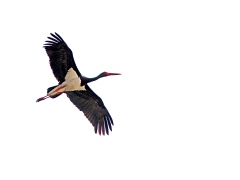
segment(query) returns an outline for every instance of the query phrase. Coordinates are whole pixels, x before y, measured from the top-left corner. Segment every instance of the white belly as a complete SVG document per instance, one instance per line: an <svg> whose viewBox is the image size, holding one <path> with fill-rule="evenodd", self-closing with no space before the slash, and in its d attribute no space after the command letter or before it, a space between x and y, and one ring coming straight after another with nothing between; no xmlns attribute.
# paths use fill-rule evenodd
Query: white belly
<svg viewBox="0 0 240 180"><path fill-rule="evenodd" d="M67 73L65 79L65 81L61 84L48 93L48 96L52 96L58 94L68 91L82 90L86 90L84 86L79 85L81 84L81 80L78 76L77 73L72 69L74 68L70 68Z"/></svg>
<svg viewBox="0 0 240 180"><path fill-rule="evenodd" d="M68 80L70 81L65 81L61 84L65 84L66 85L65 87L65 91L69 91L82 90L86 90L85 87L86 86L80 86L81 82L80 78L75 78L73 79Z"/></svg>
<svg viewBox="0 0 240 180"><path fill-rule="evenodd" d="M67 73L65 77L65 81L61 84L65 84L66 86L65 91L83 90L87 90L85 88L85 86L80 86L81 82L81 80L78 76L77 73L72 69L74 68L70 68Z"/></svg>

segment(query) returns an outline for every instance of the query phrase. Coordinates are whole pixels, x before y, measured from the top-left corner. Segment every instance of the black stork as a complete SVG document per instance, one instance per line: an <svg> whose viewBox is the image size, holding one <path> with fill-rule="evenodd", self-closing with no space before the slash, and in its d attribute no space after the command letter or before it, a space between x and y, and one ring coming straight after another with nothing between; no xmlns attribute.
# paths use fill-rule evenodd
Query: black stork
<svg viewBox="0 0 240 180"><path fill-rule="evenodd" d="M71 102L81 111L82 111L87 118L92 124L94 127L95 134L98 130L99 135L104 134L102 135L109 134L109 129L112 131L113 120L100 97L95 94L90 88L87 83L94 81L100 78L112 75L120 75L120 73L113 73L103 72L97 76L93 78L89 78L82 76L77 67L74 61L73 54L71 50L60 36L55 31L55 34L50 33L53 37L48 37L49 41L45 41L44 47L49 57L50 65L54 75L58 81L58 85L51 87L47 88L47 95L38 99L37 98L37 102L44 100L48 98L55 98L62 94L62 93L66 93Z"/></svg>

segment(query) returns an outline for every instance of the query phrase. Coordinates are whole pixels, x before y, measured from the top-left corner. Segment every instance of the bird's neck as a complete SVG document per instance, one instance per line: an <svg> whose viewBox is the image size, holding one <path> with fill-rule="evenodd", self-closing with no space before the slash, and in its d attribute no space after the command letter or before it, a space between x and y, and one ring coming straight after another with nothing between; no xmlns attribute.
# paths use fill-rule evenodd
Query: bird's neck
<svg viewBox="0 0 240 180"><path fill-rule="evenodd" d="M100 78L102 78L101 74L93 78L82 77L82 85L81 83L82 86L88 83L98 80Z"/></svg>

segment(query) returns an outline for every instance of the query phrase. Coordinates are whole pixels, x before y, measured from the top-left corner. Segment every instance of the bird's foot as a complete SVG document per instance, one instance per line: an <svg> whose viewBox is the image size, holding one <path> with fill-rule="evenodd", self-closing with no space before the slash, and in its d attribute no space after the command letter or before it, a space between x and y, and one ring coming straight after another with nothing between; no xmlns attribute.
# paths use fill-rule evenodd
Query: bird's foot
<svg viewBox="0 0 240 180"><path fill-rule="evenodd" d="M42 97L36 100L36 102L39 102L48 98L49 98L49 96L46 96Z"/></svg>

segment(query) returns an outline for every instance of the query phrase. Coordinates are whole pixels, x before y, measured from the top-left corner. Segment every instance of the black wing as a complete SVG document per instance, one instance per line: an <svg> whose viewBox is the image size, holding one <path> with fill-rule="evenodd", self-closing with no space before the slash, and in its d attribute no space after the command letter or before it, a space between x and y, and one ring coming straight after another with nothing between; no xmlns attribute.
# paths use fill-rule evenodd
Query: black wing
<svg viewBox="0 0 240 180"><path fill-rule="evenodd" d="M65 79L65 77L67 73L70 68L73 68L80 78L81 78L81 75L77 68L75 63L74 61L73 54L71 50L64 41L61 37L61 36L56 33L55 34L49 33L53 36L47 38L51 41L45 41L44 47L50 59L50 65L52 69L54 75L59 82L60 83L62 83Z"/></svg>
<svg viewBox="0 0 240 180"><path fill-rule="evenodd" d="M104 105L103 102L100 97L95 94L90 88L88 85L85 85L86 91L70 91L66 92L67 95L71 102L81 111L83 111L84 114L94 127L95 134L96 132L97 134L97 130L100 136L101 134L105 135L105 130L108 135L109 133L109 128L112 132L112 129L113 121L108 111Z"/></svg>

